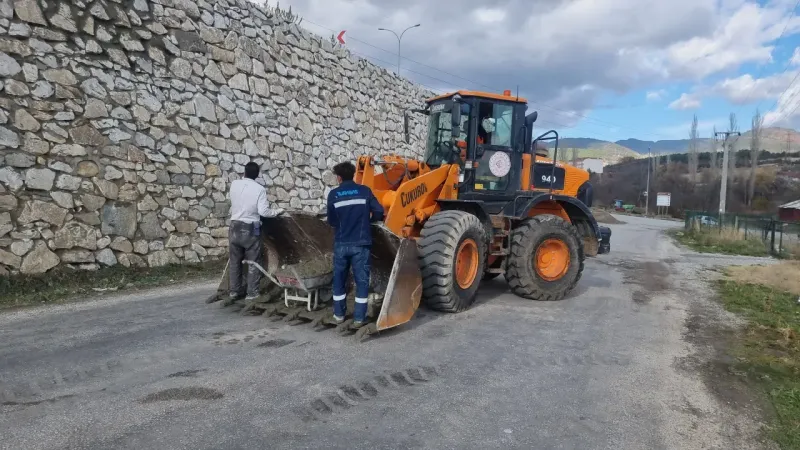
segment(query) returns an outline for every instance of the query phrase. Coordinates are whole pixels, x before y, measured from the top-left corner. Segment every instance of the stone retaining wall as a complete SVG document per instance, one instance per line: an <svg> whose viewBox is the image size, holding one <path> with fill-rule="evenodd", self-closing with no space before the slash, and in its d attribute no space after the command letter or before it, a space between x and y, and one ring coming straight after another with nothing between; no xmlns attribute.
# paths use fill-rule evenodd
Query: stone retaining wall
<svg viewBox="0 0 800 450"><path fill-rule="evenodd" d="M420 105L432 93L367 62L285 20L276 10L259 7L245 0L0 0L0 273L41 273L63 264L87 270L110 265L153 266L223 257L227 251L227 188L250 160L260 163L271 201L287 209L319 212L335 178L329 169L336 163L366 153L418 154L425 131L423 124L414 121L411 146L403 143L402 110Z"/></svg>

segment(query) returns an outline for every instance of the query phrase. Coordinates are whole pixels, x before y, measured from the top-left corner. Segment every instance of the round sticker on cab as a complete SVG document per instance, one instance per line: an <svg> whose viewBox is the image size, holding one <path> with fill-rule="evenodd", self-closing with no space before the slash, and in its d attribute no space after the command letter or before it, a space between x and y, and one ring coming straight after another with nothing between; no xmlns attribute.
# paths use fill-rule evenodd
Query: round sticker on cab
<svg viewBox="0 0 800 450"><path fill-rule="evenodd" d="M511 163L509 155L506 152L498 151L493 154L490 158L489 163L489 167L491 174L497 177L502 177L506 176L509 172L511 167Z"/></svg>

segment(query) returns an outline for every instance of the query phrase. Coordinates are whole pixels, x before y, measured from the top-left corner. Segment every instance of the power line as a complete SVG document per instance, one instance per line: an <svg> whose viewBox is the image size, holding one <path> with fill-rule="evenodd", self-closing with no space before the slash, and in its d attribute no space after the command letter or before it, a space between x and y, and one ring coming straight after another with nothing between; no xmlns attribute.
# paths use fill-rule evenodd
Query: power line
<svg viewBox="0 0 800 450"><path fill-rule="evenodd" d="M390 64L389 62L375 57L351 50L350 52L355 55L363 58L372 60L382 62L386 64ZM570 128L568 126L550 119L545 120L538 120L536 124L547 123L563 128ZM405 69L406 71L419 74L441 82L447 84L453 84L443 80L416 72L409 69ZM442 92L442 89L436 88L417 82L421 86L425 87L435 92L437 91Z"/></svg>
<svg viewBox="0 0 800 450"><path fill-rule="evenodd" d="M361 53L357 52L351 50L350 52L355 55L363 58L381 62L384 63L389 64L389 62L379 58ZM537 120L536 124L547 123L558 126L562 128L569 128L568 126L550 119L545 120ZM405 69L406 71L416 73L420 75L428 77L446 84L453 84L443 80L423 74L407 69ZM429 89L430 90L436 92L436 91L443 92L443 90L439 88L434 88L434 87L417 82L419 85Z"/></svg>
<svg viewBox="0 0 800 450"><path fill-rule="evenodd" d="M796 12L796 10L800 4L800 0L798 0L795 4L793 8L787 12L787 17L786 22L783 29L778 37L774 42L776 47L786 32L790 23ZM758 75L754 78L754 82L752 86L748 90L748 94L752 91L755 86L757 80L760 79L763 74L764 70L766 66L762 66L759 70ZM791 58L786 64L781 74L785 73L788 69L791 62ZM787 90L798 78L796 77L788 87L787 85ZM756 108L760 107L761 103L763 99L757 104ZM777 99L776 102L777 105Z"/></svg>
<svg viewBox="0 0 800 450"><path fill-rule="evenodd" d="M574 116L603 125L609 125L620 128L639 132L640 130L629 127L623 125L594 118L575 111L570 111L558 108L539 101L530 100L530 103L556 111L561 113L561 115ZM419 65L472 84L478 86L492 90L500 90L495 86L491 86L484 83L469 79L442 69L420 62L410 58L401 56L401 59ZM392 55L398 57L397 53L391 50L385 49L355 37L349 36L349 39ZM336 30L304 18L302 23L308 23L318 27L335 33ZM404 69L410 72L415 73L450 85L455 84L409 69ZM652 135L666 138L668 137L657 133L649 133Z"/></svg>
<svg viewBox="0 0 800 450"><path fill-rule="evenodd" d="M609 125L623 129L630 130L640 133L641 130L619 124L598 119L573 111L563 110L541 102L531 100L530 103L535 104L556 111L562 115L570 117L579 117L588 121L592 121L602 125ZM412 59L407 57L401 56L403 60L422 66L452 77L475 85L497 91L496 87L491 86ZM385 49L355 37L349 36L349 39L397 57L397 52ZM416 74L451 86L456 84L418 71L408 69L404 69L408 72ZM379 58L363 53L350 50L352 54L368 59L381 62L390 66L394 64ZM307 23L335 33L336 30L304 18L303 23ZM548 123L564 128L570 128L577 129L549 119L547 120L540 120L536 123ZM441 92L443 89L435 88L418 82L416 83L435 92L437 91ZM665 138L667 140L673 140L668 136L652 132L648 135ZM798 0L792 12L800 5L800 0ZM778 139L767 137L762 137L762 139L773 140L778 140ZM781 35L780 39L788 27L788 21ZM699 59L709 55L704 55L696 58Z"/></svg>

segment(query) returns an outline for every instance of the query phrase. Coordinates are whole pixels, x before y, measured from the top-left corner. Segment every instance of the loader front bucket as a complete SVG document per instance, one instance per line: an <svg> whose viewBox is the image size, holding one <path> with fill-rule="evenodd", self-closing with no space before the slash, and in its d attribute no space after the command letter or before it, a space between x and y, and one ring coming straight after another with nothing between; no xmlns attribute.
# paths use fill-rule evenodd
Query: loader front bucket
<svg viewBox="0 0 800 450"><path fill-rule="evenodd" d="M279 217L262 219L261 235L263 246L263 260L258 262L273 278L288 266L287 272L296 272L298 268L306 274L315 271L319 273L332 272L331 257L333 247L334 231L329 225L316 216L303 213L292 213ZM227 297L230 285L229 276L229 265L226 266L216 292L205 302L210 303ZM261 293L266 292L269 285L273 284L269 277L261 277ZM243 281L242 286L246 286L246 276L249 269L246 265L242 270ZM245 295L243 290L240 295Z"/></svg>
<svg viewBox="0 0 800 450"><path fill-rule="evenodd" d="M383 330L397 326L409 321L419 306L421 298L422 286L421 274L417 257L416 241L399 237L381 225L375 225L373 235L371 285L371 290L382 295L382 302L376 325L377 330Z"/></svg>
<svg viewBox="0 0 800 450"><path fill-rule="evenodd" d="M270 278L284 285L293 284L285 281L299 276L318 277L333 272L332 258L335 230L318 217L301 213L292 213L280 217L263 219L261 231L264 248L264 258L259 263L269 275L261 280L261 293L266 292L273 283ZM378 331L394 327L407 322L412 318L420 303L422 290L421 274L418 263L416 241L400 238L379 223L373 227L373 243L371 247L370 292L370 321L376 321L375 327ZM227 265L216 294L209 301L215 301L227 296L229 284L229 273ZM243 268L243 278L248 270Z"/></svg>

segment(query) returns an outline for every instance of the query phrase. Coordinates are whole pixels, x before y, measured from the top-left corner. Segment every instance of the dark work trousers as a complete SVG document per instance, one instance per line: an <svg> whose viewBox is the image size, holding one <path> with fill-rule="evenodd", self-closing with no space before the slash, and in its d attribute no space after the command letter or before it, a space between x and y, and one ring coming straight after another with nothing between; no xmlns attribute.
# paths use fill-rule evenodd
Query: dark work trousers
<svg viewBox="0 0 800 450"><path fill-rule="evenodd" d="M242 273L243 259L254 261L263 266L263 257L261 236L254 236L254 224L232 220L229 229L229 258L230 294L238 295L242 287ZM255 266L248 266L247 285L247 296L259 296L259 285L262 274Z"/></svg>
<svg viewBox="0 0 800 450"><path fill-rule="evenodd" d="M333 290L334 310L335 316L342 318L346 316L346 284L351 267L356 286L354 321L361 322L366 321L370 273L370 246L357 246L335 245L333 262L334 268Z"/></svg>

